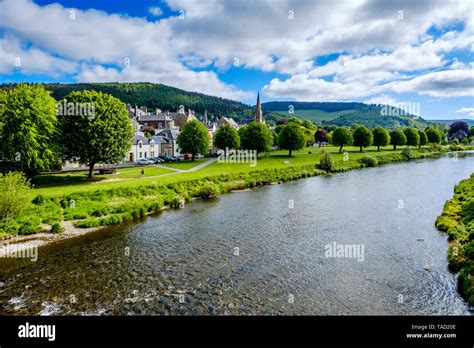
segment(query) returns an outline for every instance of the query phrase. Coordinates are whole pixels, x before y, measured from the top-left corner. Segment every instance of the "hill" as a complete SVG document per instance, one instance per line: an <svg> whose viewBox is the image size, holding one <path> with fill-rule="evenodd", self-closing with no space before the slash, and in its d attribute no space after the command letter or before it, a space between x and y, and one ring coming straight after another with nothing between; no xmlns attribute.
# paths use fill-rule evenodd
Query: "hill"
<svg viewBox="0 0 474 348"><path fill-rule="evenodd" d="M44 84L45 88L52 91L53 96L57 101L61 100L68 94L73 91L88 90L93 90L111 94L126 103L141 106L145 106L150 109L154 109L158 108L164 111L176 111L182 104L186 109L190 108L194 110L198 116L203 115L206 109L210 119L214 119L222 116L231 117L237 120L240 120L252 117L254 108L240 102L194 92L190 92L161 84L148 83L144 82L134 83L113 83L82 83L66 84L52 83ZM12 85L3 85L2 88L8 88Z"/></svg>
<svg viewBox="0 0 474 348"><path fill-rule="evenodd" d="M474 119L453 119L449 120L426 120L427 122L432 123L440 123L445 124L448 126L457 121L464 121L468 123L470 127L471 126L474 126Z"/></svg>
<svg viewBox="0 0 474 348"><path fill-rule="evenodd" d="M271 102L262 104L264 112L270 111L279 113L287 117L296 117L309 120L323 125L332 126L351 126L355 124L361 124L367 127L372 128L378 126L382 126L390 129L409 126L411 127L424 128L429 125L424 119L411 115L404 115L400 109L394 108L396 114L401 115L385 116L382 115L382 105L370 105L362 103L352 102ZM289 108L293 108L291 113Z"/></svg>

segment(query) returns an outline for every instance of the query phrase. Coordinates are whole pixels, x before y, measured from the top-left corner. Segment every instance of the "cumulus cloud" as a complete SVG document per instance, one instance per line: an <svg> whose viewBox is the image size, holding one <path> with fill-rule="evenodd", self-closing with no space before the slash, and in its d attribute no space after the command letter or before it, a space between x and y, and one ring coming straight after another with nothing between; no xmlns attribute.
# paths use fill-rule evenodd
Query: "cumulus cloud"
<svg viewBox="0 0 474 348"><path fill-rule="evenodd" d="M160 19L153 21L94 10L70 9L57 4L40 6L29 0L2 0L0 4L0 30L12 37L4 36L1 40L13 40L9 53L0 57L0 71L7 74L17 72L17 68L11 66L11 61L17 53L27 57L22 72L47 74L53 76L68 73L80 81L147 81L164 83L185 89L236 99L247 100L250 93L223 82L215 72L227 69L237 62L241 69L249 68L289 75L284 80L272 79L264 88L266 96L302 100L353 100L357 98L368 98L384 93L414 91L434 96L462 96L473 92L468 85L471 80L456 75L460 71L469 75L468 67L462 62L449 62L444 53L462 49L473 49L473 28L470 2L464 1L451 2L439 1L395 1L389 2L340 0L335 7L333 0L270 0L248 1L210 0L166 0L168 7L180 15L162 18L162 8L155 6L147 10ZM428 29L463 23L463 31L451 31L436 39L427 34ZM323 66L315 63L317 57L334 53L341 55Z"/></svg>
<svg viewBox="0 0 474 348"><path fill-rule="evenodd" d="M472 117L474 117L474 107L463 107L465 108L461 108L456 111L456 113L463 113L468 115Z"/></svg>
<svg viewBox="0 0 474 348"><path fill-rule="evenodd" d="M414 78L409 80L393 82L385 86L386 88L398 93L412 92L416 92L423 95L427 95L437 97L451 97L474 96L474 70L468 69L462 69L458 70L451 70L431 72Z"/></svg>
<svg viewBox="0 0 474 348"><path fill-rule="evenodd" d="M160 17L163 13L162 9L160 7L156 6L153 6L148 9L148 10L150 14L156 17Z"/></svg>

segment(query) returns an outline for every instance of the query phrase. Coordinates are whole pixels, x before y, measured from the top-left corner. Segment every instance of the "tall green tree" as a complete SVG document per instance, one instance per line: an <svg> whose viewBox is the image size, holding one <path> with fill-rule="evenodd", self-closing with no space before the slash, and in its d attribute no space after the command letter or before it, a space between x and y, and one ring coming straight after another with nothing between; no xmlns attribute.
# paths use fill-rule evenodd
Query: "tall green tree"
<svg viewBox="0 0 474 348"><path fill-rule="evenodd" d="M298 150L303 148L306 144L306 140L304 132L301 127L294 123L290 122L282 128L279 134L278 138L278 142L280 149L284 149L289 151L290 158L293 150Z"/></svg>
<svg viewBox="0 0 474 348"><path fill-rule="evenodd" d="M348 129L344 127L338 127L333 131L331 139L333 145L340 146L339 151L341 154L343 147L344 146L348 146L352 145L354 140L352 134L349 129Z"/></svg>
<svg viewBox="0 0 474 348"><path fill-rule="evenodd" d="M24 173L30 178L42 171L50 169L59 164L57 140L57 129L56 102L51 96L49 91L46 91L42 85L35 85L19 84L2 96L2 112L1 119L2 127L0 141L0 151L5 160L11 163L13 168Z"/></svg>
<svg viewBox="0 0 474 348"><path fill-rule="evenodd" d="M401 146L406 144L407 140L407 139L403 131L398 129L397 129L390 132L390 144L393 145L393 150L396 150L397 146Z"/></svg>
<svg viewBox="0 0 474 348"><path fill-rule="evenodd" d="M200 153L203 154L207 153L209 149L210 142L208 130L201 122L195 120L186 123L183 129L179 134L177 140L179 147L181 152L186 153L190 153L192 156L192 161L194 161L196 155Z"/></svg>
<svg viewBox="0 0 474 348"><path fill-rule="evenodd" d="M390 141L390 135L388 131L384 128L379 126L372 130L373 138L373 143L376 147L377 145L377 150L380 151L380 147L389 145Z"/></svg>
<svg viewBox="0 0 474 348"><path fill-rule="evenodd" d="M104 163L115 163L123 161L131 146L134 132L125 104L111 95L100 92L84 90L72 92L64 98L67 103L75 107L73 115L68 110L59 116L61 127L61 141L63 153L63 159L88 165L89 169L89 178L94 177L94 165Z"/></svg>
<svg viewBox="0 0 474 348"><path fill-rule="evenodd" d="M426 133L422 130L418 130L418 132L420 139L419 143L419 147L421 150L421 146L426 145L428 143L428 139Z"/></svg>
<svg viewBox="0 0 474 348"><path fill-rule="evenodd" d="M319 147L321 147L323 142L326 143L329 141L329 137L327 133L324 129L319 129L315 132L314 137L315 137L315 141L319 143Z"/></svg>
<svg viewBox="0 0 474 348"><path fill-rule="evenodd" d="M419 146L420 140L420 136L417 130L418 129L410 128L405 128L403 131L407 139L406 144L408 146Z"/></svg>
<svg viewBox="0 0 474 348"><path fill-rule="evenodd" d="M372 134L366 127L362 126L357 126L354 131L353 134L353 138L354 140L353 145L355 146L359 146L360 148L360 152L362 152L363 148L363 147L367 147L371 145L373 141L373 136Z"/></svg>
<svg viewBox="0 0 474 348"><path fill-rule="evenodd" d="M257 151L257 153L270 150L273 142L273 138L271 133L267 126L261 123L252 122L249 124L239 129L239 134L241 141L241 147L244 149Z"/></svg>
<svg viewBox="0 0 474 348"><path fill-rule="evenodd" d="M226 123L218 128L215 134L214 133L213 145L220 149L224 151L224 155L227 156L226 150L227 148L232 149L236 149L240 147L240 138L236 129Z"/></svg>
<svg viewBox="0 0 474 348"><path fill-rule="evenodd" d="M443 135L441 131L439 129L433 128L430 127L425 130L428 140L428 144L429 143L439 144L442 141Z"/></svg>

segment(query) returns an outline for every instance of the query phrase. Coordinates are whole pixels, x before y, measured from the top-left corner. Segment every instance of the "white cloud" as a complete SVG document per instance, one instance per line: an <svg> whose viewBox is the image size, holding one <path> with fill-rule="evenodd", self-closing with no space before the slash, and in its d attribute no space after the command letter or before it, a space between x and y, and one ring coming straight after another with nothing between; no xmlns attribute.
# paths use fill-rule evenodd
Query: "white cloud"
<svg viewBox="0 0 474 348"><path fill-rule="evenodd" d="M373 97L364 101L364 103L368 104L385 105L391 105L393 106L400 103L399 101L391 96L385 94L381 94Z"/></svg>
<svg viewBox="0 0 474 348"><path fill-rule="evenodd" d="M393 91L399 93L413 92L436 97L451 97L474 96L474 70L470 69L460 69L458 70L449 70L432 72L404 81L393 82L386 85L385 88Z"/></svg>
<svg viewBox="0 0 474 348"><path fill-rule="evenodd" d="M77 68L77 64L73 62L57 57L55 57L37 48L22 46L19 40L10 36L5 36L4 38L0 38L0 62L0 73L7 74L13 72L19 72L23 74L45 74L54 77L60 77L65 74L70 74L75 72Z"/></svg>
<svg viewBox="0 0 474 348"><path fill-rule="evenodd" d="M150 14L156 17L160 17L163 13L162 9L160 7L156 6L153 6L148 9L148 10Z"/></svg>
<svg viewBox="0 0 474 348"><path fill-rule="evenodd" d="M16 51L35 58L29 62L30 70L21 70L27 73L39 72L47 74L75 73L78 81L146 81L165 83L185 89L238 99L247 99L250 94L224 82L209 68L226 69L238 61L241 67L288 74L287 80L273 79L265 87L265 93L271 97L292 97L299 100L353 100L357 98L368 98L381 93L415 91L434 96L457 96L472 92L466 84L469 80L463 79L453 71L468 71L462 62L450 63L443 53L458 49L471 49L474 43L470 2L408 1L385 2L341 0L335 5L333 1L293 0L226 1L168 0L167 4L172 10L184 12L184 19L176 16L149 22L142 18L136 18L94 10L76 10L73 20L69 8L56 4L41 7L29 0L0 0L0 29L13 37L18 43ZM438 39L427 36L428 28L464 22L464 33L451 32ZM315 66L315 57L335 52L343 53L338 59L323 66ZM12 52L0 57L0 72L11 73L18 71L11 67ZM162 15L161 7L152 7L148 10L157 17ZM403 19L399 19L399 10L403 10ZM441 70L452 71L439 75ZM210 71L193 71L206 68Z"/></svg>
<svg viewBox="0 0 474 348"><path fill-rule="evenodd" d="M456 113L463 113L468 115L472 117L474 117L474 107L463 107L465 108L461 108L456 111Z"/></svg>

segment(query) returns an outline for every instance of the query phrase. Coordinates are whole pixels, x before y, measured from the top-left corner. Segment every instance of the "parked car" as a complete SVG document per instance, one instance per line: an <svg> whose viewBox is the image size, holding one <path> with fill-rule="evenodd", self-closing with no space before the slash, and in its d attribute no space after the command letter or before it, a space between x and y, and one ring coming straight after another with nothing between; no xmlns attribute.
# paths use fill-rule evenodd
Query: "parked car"
<svg viewBox="0 0 474 348"><path fill-rule="evenodd" d="M138 165L148 165L154 163L148 160L149 159L141 158L143 159L139 159L137 162Z"/></svg>
<svg viewBox="0 0 474 348"><path fill-rule="evenodd" d="M192 155L190 154L186 154L182 157L187 160L189 159L192 159Z"/></svg>
<svg viewBox="0 0 474 348"><path fill-rule="evenodd" d="M167 159L170 159L168 160L174 162L178 160L172 156L166 156Z"/></svg>
<svg viewBox="0 0 474 348"><path fill-rule="evenodd" d="M196 157L196 158L200 158L198 159L203 158L205 157L205 156L201 154L197 154Z"/></svg>
<svg viewBox="0 0 474 348"><path fill-rule="evenodd" d="M182 161L180 160L182 159L177 156L169 156L176 161Z"/></svg>
<svg viewBox="0 0 474 348"><path fill-rule="evenodd" d="M169 162L172 161L168 158L167 157L167 156L158 156L160 157L158 158L164 162Z"/></svg>

